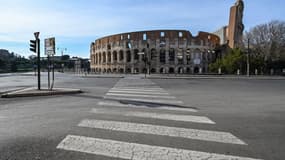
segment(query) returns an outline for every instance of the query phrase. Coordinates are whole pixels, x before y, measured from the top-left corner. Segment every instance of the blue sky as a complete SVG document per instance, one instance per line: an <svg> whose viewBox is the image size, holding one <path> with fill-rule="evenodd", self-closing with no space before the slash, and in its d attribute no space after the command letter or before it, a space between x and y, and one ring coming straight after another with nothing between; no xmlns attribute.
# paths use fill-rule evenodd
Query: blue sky
<svg viewBox="0 0 285 160"><path fill-rule="evenodd" d="M199 31L212 32L223 26L228 24L230 7L234 4L236 0L47 0L0 0L0 47L27 57L32 54L29 50L29 40L34 38L32 33L40 30L42 42L45 38L56 37L56 44L58 48L68 48L66 53L74 56L89 57L89 47L91 42L100 37L117 33L155 29L183 29L191 31L194 36ZM244 16L244 23L247 30L259 24L265 23L274 20L285 20L285 13L284 8L285 4L285 0L244 0L246 6Z"/></svg>

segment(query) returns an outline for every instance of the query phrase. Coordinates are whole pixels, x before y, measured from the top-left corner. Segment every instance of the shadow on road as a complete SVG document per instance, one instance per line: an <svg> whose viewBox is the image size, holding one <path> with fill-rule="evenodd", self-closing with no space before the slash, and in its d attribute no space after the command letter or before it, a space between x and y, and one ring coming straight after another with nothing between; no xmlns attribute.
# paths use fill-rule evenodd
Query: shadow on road
<svg viewBox="0 0 285 160"><path fill-rule="evenodd" d="M140 107L141 106L152 108L166 107L180 108L187 109L187 108L194 109L198 110L198 108L189 106L178 105L172 104L159 103L151 102L135 101L129 100L121 100L109 98L104 98L104 96L97 96L86 94L80 94L76 95L67 95L71 97L76 97L92 99L106 100L111 101L117 102L124 105L130 105L134 107L136 106Z"/></svg>

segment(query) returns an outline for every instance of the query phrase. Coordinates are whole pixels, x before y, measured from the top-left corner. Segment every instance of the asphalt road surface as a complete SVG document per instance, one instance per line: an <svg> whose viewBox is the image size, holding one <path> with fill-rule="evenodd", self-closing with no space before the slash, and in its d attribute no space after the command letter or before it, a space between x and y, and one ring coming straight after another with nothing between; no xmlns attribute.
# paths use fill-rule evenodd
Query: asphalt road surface
<svg viewBox="0 0 285 160"><path fill-rule="evenodd" d="M262 159L267 160L285 160L285 149L285 80L262 80L246 79L242 80L208 79L145 79L140 75L130 75L123 78L102 78L82 77L69 74L57 74L56 87L78 88L84 90L83 94L46 97L37 97L6 99L0 99L0 160L95 160L131 159L138 160L217 160L221 159L250 160ZM35 86L36 78L31 74L24 75L4 75L0 77L0 92L23 87ZM45 80L42 85L46 86Z"/></svg>

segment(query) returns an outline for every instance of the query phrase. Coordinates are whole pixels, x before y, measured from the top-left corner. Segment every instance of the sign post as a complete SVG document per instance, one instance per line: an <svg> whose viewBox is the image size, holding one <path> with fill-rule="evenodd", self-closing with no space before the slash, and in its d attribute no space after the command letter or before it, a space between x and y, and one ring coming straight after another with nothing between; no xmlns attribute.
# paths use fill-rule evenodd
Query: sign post
<svg viewBox="0 0 285 160"><path fill-rule="evenodd" d="M52 56L52 58L55 54L55 38L53 37L51 38L45 39L45 55L47 55L48 59L48 87L51 91L52 90L54 83L54 64L52 65L53 69L52 68L53 74L52 73L53 78L53 81L51 86L50 83L50 69L51 65L50 60L50 56Z"/></svg>

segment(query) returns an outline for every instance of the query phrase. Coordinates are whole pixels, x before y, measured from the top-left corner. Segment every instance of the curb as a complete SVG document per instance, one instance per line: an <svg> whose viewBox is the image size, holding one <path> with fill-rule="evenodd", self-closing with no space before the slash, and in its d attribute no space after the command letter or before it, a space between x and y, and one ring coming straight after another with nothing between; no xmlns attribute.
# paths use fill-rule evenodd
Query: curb
<svg viewBox="0 0 285 160"><path fill-rule="evenodd" d="M75 94L82 93L84 92L79 89L71 89L55 88L55 89L51 91L46 89L44 90L39 91L34 88L28 88L26 89L14 91L7 93L2 94L1 97L2 98L8 98L25 97L30 97L45 96L62 95L71 94Z"/></svg>
<svg viewBox="0 0 285 160"><path fill-rule="evenodd" d="M123 76L81 76L81 78L126 78Z"/></svg>
<svg viewBox="0 0 285 160"><path fill-rule="evenodd" d="M276 77L147 77L147 79L228 79L235 80L233 79L240 80L285 80L285 78L281 77L280 78Z"/></svg>

